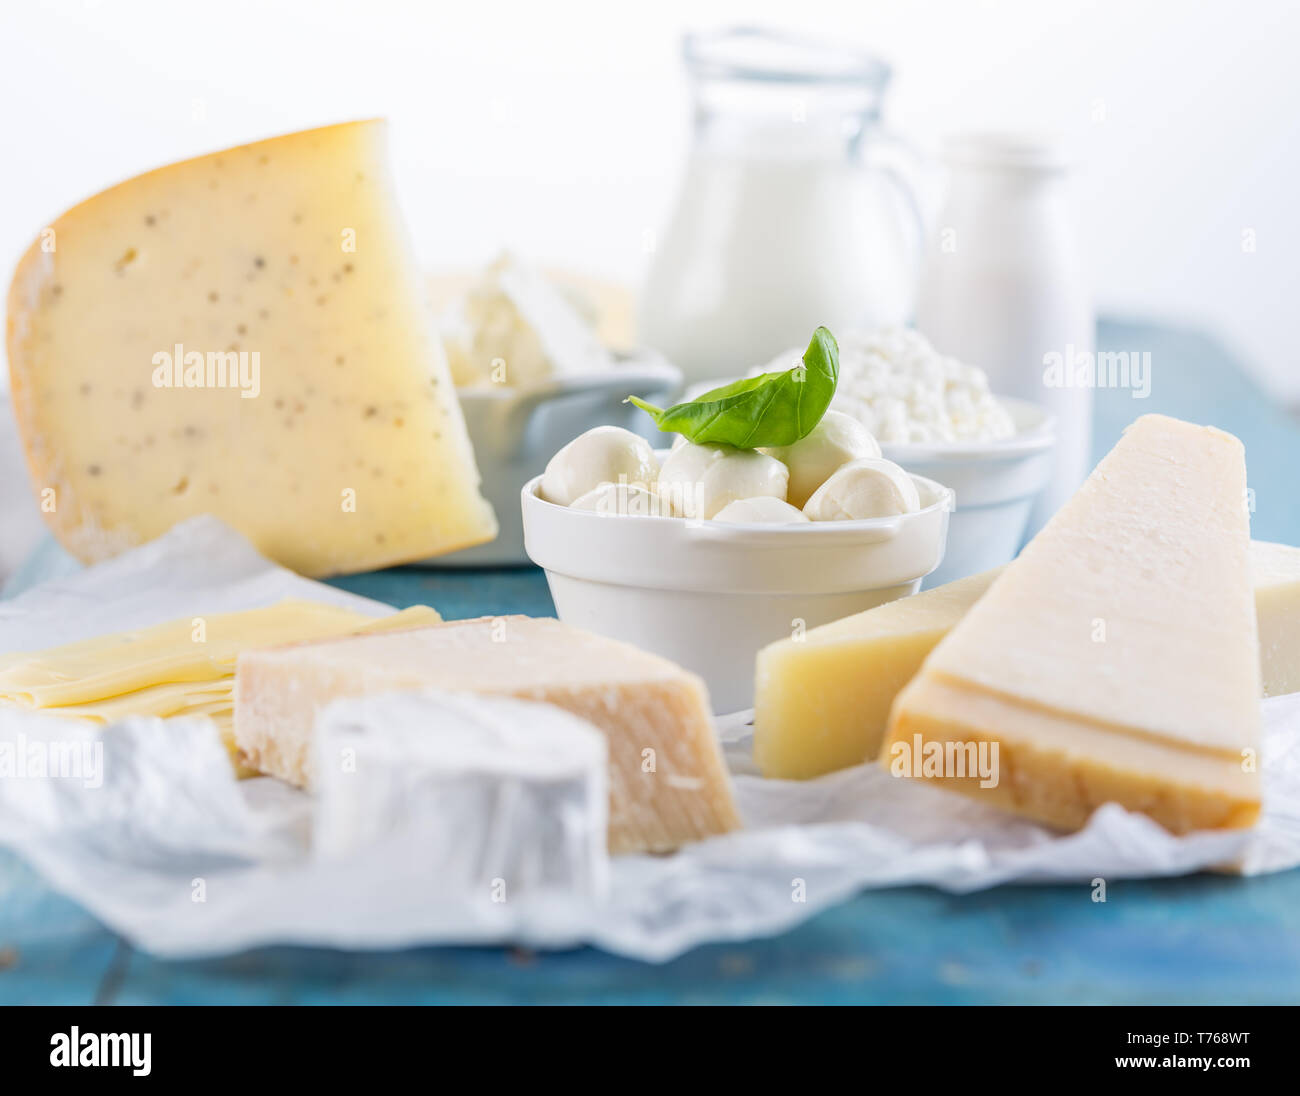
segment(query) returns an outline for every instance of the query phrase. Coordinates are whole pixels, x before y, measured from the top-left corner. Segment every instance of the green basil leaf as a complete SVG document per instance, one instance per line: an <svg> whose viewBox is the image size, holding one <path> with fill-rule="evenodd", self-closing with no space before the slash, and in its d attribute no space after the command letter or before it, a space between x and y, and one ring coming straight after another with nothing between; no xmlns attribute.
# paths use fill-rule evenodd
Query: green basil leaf
<svg viewBox="0 0 1300 1096"><path fill-rule="evenodd" d="M693 400L662 409L633 396L626 400L651 415L661 431L680 433L693 443L725 444L744 449L790 445L809 434L824 415L835 392L839 373L838 346L832 334L824 327L818 327L799 365L783 372L743 379L705 393Z"/></svg>

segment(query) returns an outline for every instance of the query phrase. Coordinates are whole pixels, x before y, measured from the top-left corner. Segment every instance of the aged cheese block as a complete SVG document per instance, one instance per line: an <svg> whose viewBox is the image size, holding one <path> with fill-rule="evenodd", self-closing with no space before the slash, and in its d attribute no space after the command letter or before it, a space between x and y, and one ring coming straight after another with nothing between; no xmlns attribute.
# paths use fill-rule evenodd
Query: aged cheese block
<svg viewBox="0 0 1300 1096"><path fill-rule="evenodd" d="M436 555L492 539L496 521L479 492L475 460L395 199L386 160L384 123L370 120L292 134L168 166L115 186L68 211L40 234L17 267L8 300L8 347L14 406L34 489L47 521L63 545L84 562L96 561L158 536L186 517L209 511L238 528L268 557L310 576L364 570Z"/></svg>
<svg viewBox="0 0 1300 1096"><path fill-rule="evenodd" d="M930 780L1060 828L1080 828L1098 805L1112 801L1146 814L1173 832L1250 826L1258 817L1260 794L1258 772L1260 669L1250 562L1244 452L1240 442L1224 432L1150 414L1136 421L1080 489L939 644L895 702L881 760L896 774ZM992 761L992 780L982 770L985 759ZM968 766L978 754L980 772Z"/></svg>
<svg viewBox="0 0 1300 1096"><path fill-rule="evenodd" d="M890 711L897 693L913 678L932 649L955 627L1003 569L998 568L854 615L763 648L758 654L753 746L756 763L768 778L806 779L878 758ZM1300 548L1252 540L1251 553L1264 697L1300 691Z"/></svg>
<svg viewBox="0 0 1300 1096"><path fill-rule="evenodd" d="M740 824L702 680L662 658L552 620L514 616L453 622L396 635L375 635L246 653L238 661L235 695L235 737L239 750L257 769L303 787L313 782L315 716L335 698L426 687L550 702L588 721L607 735L610 764L609 848L614 852L670 850L686 842L735 829Z"/></svg>

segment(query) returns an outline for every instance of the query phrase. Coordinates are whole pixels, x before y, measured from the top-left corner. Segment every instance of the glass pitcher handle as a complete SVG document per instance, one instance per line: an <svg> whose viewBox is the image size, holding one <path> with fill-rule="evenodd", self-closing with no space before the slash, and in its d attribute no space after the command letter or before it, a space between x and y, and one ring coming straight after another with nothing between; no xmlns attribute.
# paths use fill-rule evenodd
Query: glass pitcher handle
<svg viewBox="0 0 1300 1096"><path fill-rule="evenodd" d="M926 212L931 204L924 199L929 190L933 166L923 151L906 138L879 125L867 133L861 157L863 165L876 170L888 180L898 203L906 233L906 244L910 260L909 273L914 299L923 260L929 219Z"/></svg>

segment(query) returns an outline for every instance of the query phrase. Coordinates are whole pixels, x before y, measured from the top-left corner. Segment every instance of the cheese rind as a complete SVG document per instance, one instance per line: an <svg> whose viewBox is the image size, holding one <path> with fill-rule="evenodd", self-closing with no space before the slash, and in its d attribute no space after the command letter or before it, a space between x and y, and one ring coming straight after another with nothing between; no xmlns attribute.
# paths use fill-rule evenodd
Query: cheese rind
<svg viewBox="0 0 1300 1096"><path fill-rule="evenodd" d="M395 636L369 636L246 653L238 661L235 695L235 738L240 751L260 770L300 786L311 786L316 714L331 700L380 692L430 688L549 702L587 720L607 735L610 762L610 851L666 851L689 841L734 830L740 823L702 680L664 659L546 618L505 617L452 622Z"/></svg>
<svg viewBox="0 0 1300 1096"><path fill-rule="evenodd" d="M996 568L810 630L799 639L778 640L758 654L753 757L766 778L807 779L878 758L895 696L912 680L931 651L957 625L1004 568ZM1265 697L1300 691L1300 548L1252 540L1251 563L1255 594L1263 692Z"/></svg>
<svg viewBox="0 0 1300 1096"><path fill-rule="evenodd" d="M155 537L194 514L212 512L248 536L263 554L306 575L365 570L426 557L491 540L497 526L479 491L476 463L389 180L384 123L371 120L297 133L170 165L120 184L67 211L31 246L15 272L8 303L8 346L14 408L34 487L49 525L64 546L85 563L100 560Z"/></svg>
<svg viewBox="0 0 1300 1096"><path fill-rule="evenodd" d="M1257 818L1260 669L1250 568L1245 466L1242 444L1229 434L1150 414L1135 422L1081 488L938 646L895 702L882 758L887 763L915 743L999 742L1001 778L993 789L973 778L944 773L944 785L1067 829L1081 826L1096 806L1113 801L1145 813L1172 831L1249 825Z"/></svg>
<svg viewBox="0 0 1300 1096"><path fill-rule="evenodd" d="M978 776L945 774L925 777L930 782L1063 829L1084 827L1095 808L1111 801L1146 814L1173 832L1253 826L1259 811L1259 786L1256 771L1243 768L1242 759L1194 750L1178 751L1159 741L1081 722L1064 714L1052 713L923 674L899 697L900 712L880 761L888 767L901 759L913 766L917 743L996 744L996 783L982 788Z"/></svg>

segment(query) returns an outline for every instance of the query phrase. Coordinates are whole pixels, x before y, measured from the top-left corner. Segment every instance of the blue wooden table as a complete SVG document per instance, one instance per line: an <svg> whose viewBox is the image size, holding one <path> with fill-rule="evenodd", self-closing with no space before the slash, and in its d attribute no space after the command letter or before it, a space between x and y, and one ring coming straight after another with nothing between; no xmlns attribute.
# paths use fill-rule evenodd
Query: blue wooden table
<svg viewBox="0 0 1300 1096"><path fill-rule="evenodd" d="M959 898L920 888L866 893L775 939L702 947L665 966L645 965L588 949L542 954L495 948L431 948L385 953L349 953L280 947L202 962L163 962L138 952L51 890L14 856L0 851L0 1003L734 1003L853 1002L905 1003L1279 1003L1300 1001L1300 870L1251 880L1203 874L1179 879L1111 883L1105 904L1095 903L1087 886L1007 887ZM1152 353L1150 398L1134 399L1128 390L1097 393L1096 451L1105 452L1132 418L1151 410L1221 426L1246 441L1256 508L1252 526L1258 538L1300 543L1300 504L1295 497L1296 469L1300 467L1300 428L1251 384L1222 346L1195 333L1108 322L1099 332L1102 348ZM398 605L433 603L449 618L515 612L546 616L553 611L543 578L534 570L436 572L398 569L337 580L340 587Z"/></svg>

